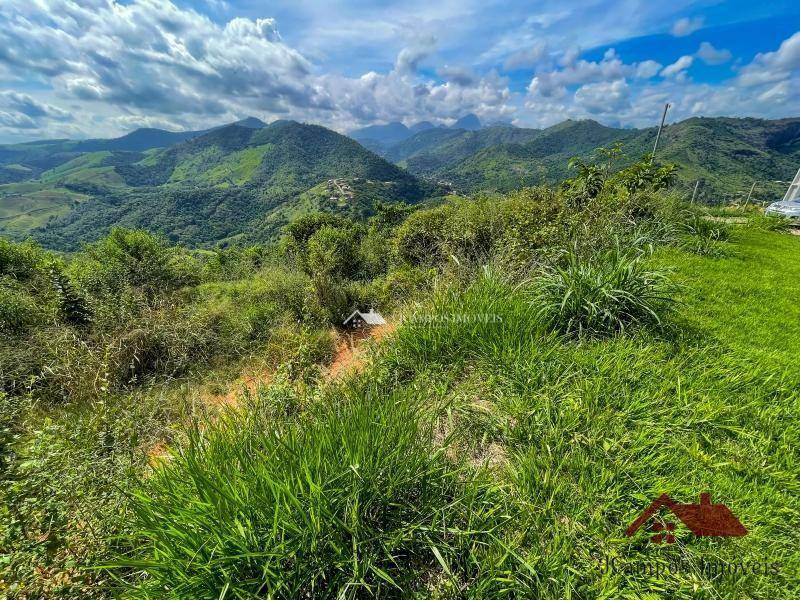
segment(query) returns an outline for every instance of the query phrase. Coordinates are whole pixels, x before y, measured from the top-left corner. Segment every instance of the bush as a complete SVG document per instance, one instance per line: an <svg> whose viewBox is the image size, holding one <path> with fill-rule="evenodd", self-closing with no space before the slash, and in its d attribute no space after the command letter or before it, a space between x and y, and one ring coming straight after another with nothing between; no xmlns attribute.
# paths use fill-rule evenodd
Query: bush
<svg viewBox="0 0 800 600"><path fill-rule="evenodd" d="M164 440L166 424L187 417L174 404L157 394L129 397L105 396L103 402L95 402L89 410L78 410L44 417L36 410L22 410L24 398L3 398L0 393L0 447L8 409L15 412L19 427L12 427L15 454L7 455L6 469L0 468L0 546L4 554L0 562L0 591L4 598L108 598L114 585L107 573L91 567L109 563L120 551L120 534L129 527L130 517L127 507L127 496L147 472L147 450Z"/></svg>
<svg viewBox="0 0 800 600"><path fill-rule="evenodd" d="M401 260L411 265L442 266L453 260L460 264L475 265L484 264L497 252L519 255L521 261L528 260L540 249L554 244L564 236L563 220L565 207L556 194L545 188L528 188L501 198L485 197L474 200L458 200L443 206L415 212L398 228L395 241L396 253Z"/></svg>
<svg viewBox="0 0 800 600"><path fill-rule="evenodd" d="M194 282L198 271L187 267L184 261L173 262L178 249L168 247L165 241L143 230L130 230L115 228L107 237L91 245L70 264L69 276L87 294L100 298L117 295L129 287L143 291L148 299Z"/></svg>
<svg viewBox="0 0 800 600"><path fill-rule="evenodd" d="M607 335L623 331L634 325L657 325L661 323L660 313L669 307L672 302L671 294L674 290L665 271L651 268L647 265L644 254L625 252L617 247L587 258L574 251L567 253L563 266L548 269L534 281L533 293L539 317L556 331L569 335Z"/></svg>
<svg viewBox="0 0 800 600"><path fill-rule="evenodd" d="M44 265L53 260L43 249L31 242L15 243L0 237L0 277L7 276L20 281L24 281L44 269Z"/></svg>
<svg viewBox="0 0 800 600"><path fill-rule="evenodd" d="M418 211L409 216L406 220L398 229L396 235L396 252L400 259L414 265L426 265L435 264L443 260L445 253L445 246L447 239L447 229L453 210L451 206L447 205L431 209Z"/></svg>
<svg viewBox="0 0 800 600"><path fill-rule="evenodd" d="M0 335L18 335L26 332L35 325L44 322L45 312L30 295L17 287L13 288L5 287L0 282Z"/></svg>
<svg viewBox="0 0 800 600"><path fill-rule="evenodd" d="M350 228L344 229L338 229L326 225L318 230L308 239L305 260L306 269L309 274L324 276L331 276L348 278L352 276L359 270L358 239L354 230Z"/></svg>

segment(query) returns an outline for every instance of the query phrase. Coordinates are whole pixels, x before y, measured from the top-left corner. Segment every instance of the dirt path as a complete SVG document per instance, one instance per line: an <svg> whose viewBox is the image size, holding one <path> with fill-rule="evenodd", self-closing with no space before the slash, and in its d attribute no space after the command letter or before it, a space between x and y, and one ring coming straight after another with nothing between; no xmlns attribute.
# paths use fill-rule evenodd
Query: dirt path
<svg viewBox="0 0 800 600"><path fill-rule="evenodd" d="M394 331L396 327L393 323L355 332L336 333L339 339L335 356L325 371L325 381L331 381L363 367L369 340L380 340ZM213 393L206 385L200 391L200 400L207 406L216 409L223 409L237 406L242 393L245 389L252 394L256 393L259 386L268 384L272 381L273 370L252 367L243 371L237 379L227 385L224 392ZM149 465L154 469L165 464L171 459L168 444L159 442L146 450Z"/></svg>
<svg viewBox="0 0 800 600"><path fill-rule="evenodd" d="M363 347L368 340L379 340L395 330L393 325L389 324L353 332L336 333L338 339L335 356L325 371L325 379L330 381L337 378L350 371L359 369L363 364L365 348ZM268 369L256 370L251 369L243 371L238 378L226 386L226 391L221 393L214 393L208 392L201 394L202 400L211 406L220 407L236 406L243 391L247 390L251 394L255 394L259 386L268 384L272 381L273 371Z"/></svg>
<svg viewBox="0 0 800 600"><path fill-rule="evenodd" d="M348 372L359 369L363 366L364 350L364 345L367 340L380 340L394 331L395 326L388 324L354 332L341 333L335 357L328 367L327 380L333 380Z"/></svg>

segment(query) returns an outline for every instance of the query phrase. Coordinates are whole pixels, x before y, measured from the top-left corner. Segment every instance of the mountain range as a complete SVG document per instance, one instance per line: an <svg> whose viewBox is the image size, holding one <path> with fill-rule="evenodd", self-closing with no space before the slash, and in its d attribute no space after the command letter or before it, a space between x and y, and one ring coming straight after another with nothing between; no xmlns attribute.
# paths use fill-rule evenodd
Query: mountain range
<svg viewBox="0 0 800 600"><path fill-rule="evenodd" d="M171 139L157 130L140 130L117 140L92 141L88 151L78 151L82 143L60 141L35 144L36 149L54 147L52 155L35 155L36 164L15 163L18 167L32 168L49 160L54 166L30 179L0 186L0 233L18 238L30 235L49 247L69 251L106 233L113 226L145 227L186 245L208 245L245 239L252 241L273 239L284 225L299 214L323 209L359 219L371 213L376 202L417 202L440 193L437 188L371 152L352 139L320 126L280 120L267 125L253 119L209 130L178 135L185 139L164 147L144 148ZM28 149L17 146L5 150L9 154L16 160ZM69 147L69 157L64 156L64 147Z"/></svg>
<svg viewBox="0 0 800 600"><path fill-rule="evenodd" d="M374 125L349 132L349 136L356 140L367 148L383 155L393 146L419 133L433 129L437 131L460 130L473 131L481 129L482 123L476 115L470 113L461 117L449 127L440 126L436 127L428 121L419 122L409 127L400 122L393 122L383 125Z"/></svg>
<svg viewBox="0 0 800 600"><path fill-rule="evenodd" d="M284 224L304 213L323 209L358 219L371 214L377 202L424 202L449 193L504 192L525 185L554 184L569 175L569 158L591 156L598 147L619 144L625 164L651 151L657 129L617 129L590 120L567 121L542 130L499 125L483 127L477 118L469 114L451 127L437 127L425 121L410 127L398 123L370 127L351 133L352 139L320 126L280 120L268 125L253 118L202 131L176 132L143 128L116 139L56 140L0 146L0 234L16 238L32 237L49 247L69 251L106 233L114 225L148 228L168 236L173 241L195 246L274 239ZM725 203L743 195L756 183L754 198L761 200L779 199L800 164L800 119L693 118L664 128L657 159L678 164L679 185L689 191L699 179L701 200Z"/></svg>

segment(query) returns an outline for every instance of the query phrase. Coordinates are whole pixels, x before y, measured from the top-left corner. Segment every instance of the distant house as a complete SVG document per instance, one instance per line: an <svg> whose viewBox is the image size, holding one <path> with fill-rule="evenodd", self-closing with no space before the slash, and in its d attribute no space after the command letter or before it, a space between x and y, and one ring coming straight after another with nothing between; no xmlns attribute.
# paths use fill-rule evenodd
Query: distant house
<svg viewBox="0 0 800 600"><path fill-rule="evenodd" d="M747 535L747 530L725 504L712 504L708 493L701 493L699 504L680 504L672 500L667 494L663 494L653 501L630 526L626 531L626 535L630 537L663 507L669 510L697 536L711 536L734 537ZM651 529L658 533L651 539L657 543L664 541L668 543L674 542L674 524L668 524L664 527L658 524Z"/></svg>
<svg viewBox="0 0 800 600"><path fill-rule="evenodd" d="M366 313L357 310L352 313L343 323L344 326L350 329L356 330L378 326L385 325L386 322L382 315L372 308Z"/></svg>

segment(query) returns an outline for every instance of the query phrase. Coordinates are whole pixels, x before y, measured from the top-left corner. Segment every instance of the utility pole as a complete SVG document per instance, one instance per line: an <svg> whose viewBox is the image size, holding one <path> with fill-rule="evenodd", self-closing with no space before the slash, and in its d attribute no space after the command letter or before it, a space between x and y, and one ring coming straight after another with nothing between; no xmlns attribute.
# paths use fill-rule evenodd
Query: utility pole
<svg viewBox="0 0 800 600"><path fill-rule="evenodd" d="M751 187L745 202L744 207L748 207L747 206L752 196L756 184L755 180Z"/></svg>
<svg viewBox="0 0 800 600"><path fill-rule="evenodd" d="M657 134L654 146L652 155L654 160L659 142L661 133L664 126L665 121L667 112L671 105L668 103L666 103L664 109L661 121Z"/></svg>
<svg viewBox="0 0 800 600"><path fill-rule="evenodd" d="M697 194L699 186L700 180L697 180L694 189L691 200L690 204L694 204Z"/></svg>

